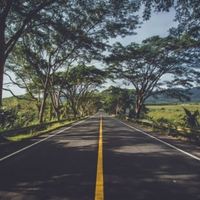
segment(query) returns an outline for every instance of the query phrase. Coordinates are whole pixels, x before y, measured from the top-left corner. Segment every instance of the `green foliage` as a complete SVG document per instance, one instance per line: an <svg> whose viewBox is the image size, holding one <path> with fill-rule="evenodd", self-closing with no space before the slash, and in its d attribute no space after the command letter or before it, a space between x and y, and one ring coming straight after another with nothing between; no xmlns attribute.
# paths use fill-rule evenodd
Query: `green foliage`
<svg viewBox="0 0 200 200"><path fill-rule="evenodd" d="M130 109L134 107L135 99L135 94L134 90L129 89L125 89L118 87L110 86L109 88L103 91L102 92L102 104L105 111L117 115L119 111L125 114L126 107Z"/></svg>
<svg viewBox="0 0 200 200"><path fill-rule="evenodd" d="M187 109L183 107L184 110L186 114L185 119L187 124L192 127L195 127L199 125L198 122L197 118L199 115L199 111L198 110L194 111L193 115L191 112L192 111L190 111Z"/></svg>
<svg viewBox="0 0 200 200"><path fill-rule="evenodd" d="M0 130L5 130L12 129L29 126L33 125L38 124L38 114L37 107L35 104L35 102L26 100L18 99L14 97L9 97L11 98L7 98L3 99L3 103L4 107L0 111L0 122L4 125L0 125ZM101 108L100 95L92 92L90 94L80 95L81 100L80 104L78 108L79 116L84 117L82 116L90 115L96 113L99 108ZM73 110L70 105L69 101L65 98L61 98L60 103L59 109L60 111L60 120L65 120L69 121L73 119L74 119L74 114ZM56 111L52 109L52 106L51 101L48 100L44 111L44 122L56 121L57 117L55 112ZM23 99L23 95L19 97ZM27 97L27 95L24 96ZM3 116L4 118L1 117Z"/></svg>
<svg viewBox="0 0 200 200"><path fill-rule="evenodd" d="M105 79L106 73L102 70L99 69L94 66L91 66L79 65L75 67L71 68L66 76L65 73L56 73L56 76L61 78L57 78L63 80L64 78L63 83L62 94L67 100L67 102L69 106L73 112L75 117L78 115L83 115L86 113L94 112L94 108L92 108L96 103L97 99L95 94L99 91L98 90L105 81Z"/></svg>
<svg viewBox="0 0 200 200"><path fill-rule="evenodd" d="M5 3L5 8L7 5L8 14L5 18L6 29L2 32L3 36L0 39L5 39L13 42L9 51L5 50L9 55L7 59L5 72L12 82L21 88L25 89L29 94L30 100L35 101L38 111L38 120L42 124L49 94L54 111L55 110L58 121L60 117L60 108L59 101L67 77L68 83L73 84L74 79L76 85L78 80L82 83L95 83L97 87L102 84L103 71L94 68L83 69L84 63L90 63L93 59L97 60L101 60L103 56L102 52L108 48L107 40L119 36L124 36L133 34L137 24L139 24L138 17L135 12L139 10L139 4L130 0L116 1L96 1L98 2L86 1L83 2L70 0L49 0L42 2L38 0L34 1L20 1L17 3L13 1ZM66 75L59 80L59 84L55 80L57 71L61 71ZM74 62L79 64L79 71L73 67L69 73L71 77L67 76L68 72ZM12 80L7 71L15 72L16 80ZM74 112L78 112L76 106L73 106ZM1 44L6 43L5 40L1 42ZM9 20L14 18L19 20Z"/></svg>
<svg viewBox="0 0 200 200"><path fill-rule="evenodd" d="M8 129L12 128L14 123L17 118L16 113L15 115L14 110L10 110L5 108L1 108L0 111L0 130Z"/></svg>
<svg viewBox="0 0 200 200"><path fill-rule="evenodd" d="M3 103L4 107L12 112L14 116L16 116L11 125L10 128L15 128L22 127L35 124L37 123L37 120L38 116L36 108L34 104L28 101L24 100L18 100L17 98L11 97L9 98L7 98L3 99ZM8 129L7 127L6 129Z"/></svg>
<svg viewBox="0 0 200 200"><path fill-rule="evenodd" d="M169 10L175 4L176 18L184 26L186 19L191 23L187 24L187 31L178 38L173 37L161 38L157 36L144 40L141 45L133 43L125 47L118 43L112 49L112 54L107 61L112 62L113 65L109 72L115 72L115 78L121 78L134 85L136 93L136 101L135 112L138 119L143 108L145 100L151 95L155 96L162 91L164 85L170 89L176 85L189 87L194 82L199 82L199 71L194 69L194 64L199 56L199 33L198 18L199 14L197 1L163 1L145 0L140 3L137 1L123 0L109 1L94 1L52 0L40 1L20 0L18 1L1 1L0 24L3 24L0 37L0 43L6 49L0 48L0 81L4 71L9 70L15 73L17 79L13 83L27 90L30 100L34 101L37 108L37 112L30 108L32 115L23 112L21 108L18 112L20 119L17 123L19 126L28 124L38 116L40 122L44 120L51 119L56 116L59 121L60 117L60 112L62 112L62 116L66 116L60 101L61 94L64 92L68 99L68 108L69 104L75 115L79 112L84 113L91 103L88 99L93 97L95 89L104 82L105 73L93 66L86 68L82 63L90 63L93 59L101 60L103 56L102 52L106 50L109 46L107 42L109 38L114 38L118 36L126 37L125 36L134 34L134 30L139 23L139 20L136 14L142 4L145 4L143 19L149 19L153 7L157 12ZM133 105L126 101L130 96L126 93L118 95L125 98L117 97L118 104L114 103L115 99L109 99L112 105L119 110ZM179 91L171 90L166 90L165 95L172 96L177 98L188 97ZM173 77L173 81L166 80L162 82L160 77L170 73ZM79 64L79 67L70 69L74 61ZM63 71L64 76L56 76L58 71ZM7 61L6 70L3 69L5 61ZM54 109L54 113L47 110ZM0 82L0 91L2 86ZM196 19L198 23L194 23ZM111 73L108 77L112 77Z"/></svg>
<svg viewBox="0 0 200 200"><path fill-rule="evenodd" d="M189 71L188 66L194 64L194 59L188 59L188 57L184 57L182 50L178 51L180 46L176 44L178 40L179 43L181 39L178 39L171 37L162 38L158 36L154 36L143 40L141 44L133 43L126 46L122 46L119 42L115 43L111 49L111 53L105 60L108 65L109 65L107 70L112 74L115 79L117 78L121 79L127 83L132 86L136 93L136 114L137 118L140 118L141 109L147 98L151 96L155 97L160 94L164 94L166 96L176 98L181 100L185 99L188 100L189 98L185 91L176 89L176 87L182 86L183 87L190 87L195 80L191 77L195 69L191 66L190 70L193 69L193 71ZM164 77L171 77L170 81Z"/></svg>

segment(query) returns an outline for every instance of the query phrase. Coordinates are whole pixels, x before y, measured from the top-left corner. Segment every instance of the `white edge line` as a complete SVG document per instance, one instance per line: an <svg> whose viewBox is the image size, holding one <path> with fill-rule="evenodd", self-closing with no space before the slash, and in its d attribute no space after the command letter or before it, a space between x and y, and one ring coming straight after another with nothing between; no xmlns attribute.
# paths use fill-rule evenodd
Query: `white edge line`
<svg viewBox="0 0 200 200"><path fill-rule="evenodd" d="M87 119L83 120L82 120L73 124L69 127L66 128L56 133L45 138L34 143L19 150L6 156L2 158L0 158L0 162L8 158L17 154L30 148L44 141L49 139L50 138L55 136L73 127L87 120Z"/></svg>
<svg viewBox="0 0 200 200"><path fill-rule="evenodd" d="M147 133L142 131L142 130L136 128L121 121L114 118L113 119L135 130L145 135L158 141L178 151L191 157L199 161L200 161L200 158L189 153L185 151L170 144L151 135Z"/></svg>

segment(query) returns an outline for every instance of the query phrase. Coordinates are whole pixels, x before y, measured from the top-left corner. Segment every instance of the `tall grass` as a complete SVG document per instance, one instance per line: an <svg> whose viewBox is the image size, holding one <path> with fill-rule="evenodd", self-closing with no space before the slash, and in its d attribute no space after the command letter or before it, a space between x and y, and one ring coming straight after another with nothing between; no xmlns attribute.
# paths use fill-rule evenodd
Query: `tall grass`
<svg viewBox="0 0 200 200"><path fill-rule="evenodd" d="M161 121L164 123L168 123L176 125L186 126L187 125L185 119L185 117L186 115L184 110L183 107L189 110L193 113L194 111L199 110L200 112L200 104L182 104L178 105L148 105L147 107L149 110L148 115L147 113L146 118L151 120L154 121ZM199 115L198 122L200 125L200 117Z"/></svg>

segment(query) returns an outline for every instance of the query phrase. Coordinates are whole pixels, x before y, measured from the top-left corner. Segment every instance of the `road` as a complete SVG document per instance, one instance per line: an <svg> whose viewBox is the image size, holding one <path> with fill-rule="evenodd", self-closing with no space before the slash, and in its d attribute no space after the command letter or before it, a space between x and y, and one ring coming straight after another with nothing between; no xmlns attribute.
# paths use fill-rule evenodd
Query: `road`
<svg viewBox="0 0 200 200"><path fill-rule="evenodd" d="M192 145L146 130L142 130L123 123L105 114L97 114L86 120L81 121L69 127L65 127L58 130L8 147L0 148L0 199L5 200L93 200L165 200L193 200L200 199L200 153L198 148Z"/></svg>

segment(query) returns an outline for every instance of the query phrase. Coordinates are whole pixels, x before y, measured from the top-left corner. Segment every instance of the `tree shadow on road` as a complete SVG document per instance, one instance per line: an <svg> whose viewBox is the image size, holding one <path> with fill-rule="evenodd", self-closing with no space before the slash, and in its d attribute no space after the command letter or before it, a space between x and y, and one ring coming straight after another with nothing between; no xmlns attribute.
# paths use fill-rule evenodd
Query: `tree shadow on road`
<svg viewBox="0 0 200 200"><path fill-rule="evenodd" d="M104 133L104 169L105 193L106 199L125 200L134 199L141 200L152 199L160 200L171 199L169 200L186 199L195 200L200 198L199 185L200 187L200 162L191 158L186 156L176 150L138 132L132 129L128 129L121 124L111 123L107 124L105 120L104 126L106 127ZM109 131L115 129L115 133Z"/></svg>

